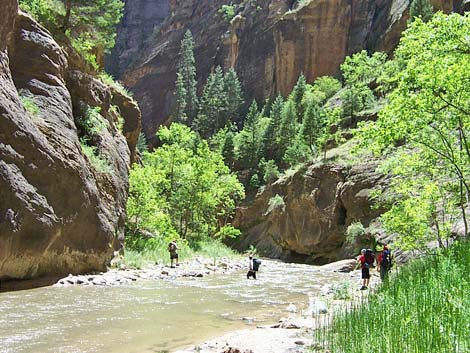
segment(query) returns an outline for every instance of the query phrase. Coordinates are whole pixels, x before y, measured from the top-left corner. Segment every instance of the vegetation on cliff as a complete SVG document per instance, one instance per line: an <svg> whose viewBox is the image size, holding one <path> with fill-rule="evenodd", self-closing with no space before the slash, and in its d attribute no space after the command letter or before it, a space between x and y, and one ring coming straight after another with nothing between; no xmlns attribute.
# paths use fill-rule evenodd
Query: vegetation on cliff
<svg viewBox="0 0 470 353"><path fill-rule="evenodd" d="M22 9L28 12L32 15L42 24L55 35L62 33L66 35L70 40L73 47L97 70L102 63L103 53L114 47L116 34L116 26L119 22L123 14L124 3L120 0L20 0L19 2Z"/></svg>

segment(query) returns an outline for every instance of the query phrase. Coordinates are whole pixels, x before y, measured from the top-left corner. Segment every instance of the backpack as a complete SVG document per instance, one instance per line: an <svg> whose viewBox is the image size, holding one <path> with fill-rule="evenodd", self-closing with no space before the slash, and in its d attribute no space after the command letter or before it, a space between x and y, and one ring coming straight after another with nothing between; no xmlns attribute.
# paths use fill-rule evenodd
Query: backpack
<svg viewBox="0 0 470 353"><path fill-rule="evenodd" d="M260 263L261 265L261 260L254 258L253 261L253 271L258 271L259 269Z"/></svg>
<svg viewBox="0 0 470 353"><path fill-rule="evenodd" d="M392 266L392 260L391 251L389 250L385 250L382 252L382 256L380 265L384 267L385 268L391 268Z"/></svg>
<svg viewBox="0 0 470 353"><path fill-rule="evenodd" d="M176 246L172 241L170 244L169 242L168 249L170 252L174 252L176 250Z"/></svg>
<svg viewBox="0 0 470 353"><path fill-rule="evenodd" d="M368 268L373 267L373 266L375 259L375 255L372 249L366 249L365 258L365 267Z"/></svg>

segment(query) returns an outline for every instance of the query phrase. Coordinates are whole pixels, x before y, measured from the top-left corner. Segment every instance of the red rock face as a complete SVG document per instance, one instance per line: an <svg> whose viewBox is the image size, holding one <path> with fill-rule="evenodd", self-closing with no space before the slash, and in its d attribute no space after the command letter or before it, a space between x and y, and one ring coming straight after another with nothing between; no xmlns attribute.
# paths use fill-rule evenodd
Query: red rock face
<svg viewBox="0 0 470 353"><path fill-rule="evenodd" d="M391 53L398 42L401 33L406 26L408 0L315 0L300 8L295 6L296 1L280 0L235 1L221 0L159 0L151 7L152 11L142 15L137 9L144 9L149 5L147 0L128 0L126 4L127 13L118 35L118 46L109 60L121 63L110 67L133 91L143 112L143 124L146 135L152 139L157 128L169 120L173 99L173 92L180 41L185 31L190 28L195 39L195 52L199 84L200 88L217 64L225 68L235 67L241 79L248 104L253 98L261 102L267 97L275 95L279 92L286 95L291 89L302 71L310 81L321 75L335 75L346 56L363 49L371 51L380 50ZM237 15L229 22L218 12L222 5L230 3L238 6ZM459 7L460 1L433 0L435 7L448 12ZM134 23L143 23L146 28L155 28L152 32L143 33ZM122 39L131 38L124 44ZM288 9L294 3L294 9Z"/></svg>
<svg viewBox="0 0 470 353"><path fill-rule="evenodd" d="M134 140L140 127L138 108L121 97L116 99L109 87L71 65L67 54L45 29L24 13L17 14L17 1L1 0L2 15L6 21L0 23L0 279L29 279L37 277L104 270L122 241L128 188L128 172L131 155L129 147L136 144ZM99 106L104 117L108 122L96 142L102 156L106 157L109 169L107 173L99 172L84 154L80 144L73 113L80 103ZM123 133L129 136L128 142L116 127L115 118L109 109L111 103L116 104L126 120ZM25 96L34 110L26 110Z"/></svg>

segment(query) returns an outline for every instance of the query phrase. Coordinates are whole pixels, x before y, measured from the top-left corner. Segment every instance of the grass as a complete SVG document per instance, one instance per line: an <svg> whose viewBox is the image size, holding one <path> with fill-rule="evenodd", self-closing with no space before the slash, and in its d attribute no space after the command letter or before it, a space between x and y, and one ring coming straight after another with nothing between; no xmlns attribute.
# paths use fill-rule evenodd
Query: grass
<svg viewBox="0 0 470 353"><path fill-rule="evenodd" d="M197 257L202 257L212 260L215 265L218 259L223 257L232 258L239 256L236 252L219 241L213 240L203 240L193 245L193 247L179 243L178 244L179 248L178 252L180 261L187 261ZM166 242L162 242L157 245L152 247L152 249L146 249L142 251L128 250L125 251L125 262L128 267L141 269L154 264L168 264L170 263L168 250L167 249L168 244Z"/></svg>
<svg viewBox="0 0 470 353"><path fill-rule="evenodd" d="M40 112L40 108L39 107L35 101L34 98L26 96L20 96L20 98L25 109L28 112L32 115L34 116L38 114Z"/></svg>
<svg viewBox="0 0 470 353"><path fill-rule="evenodd" d="M322 349L337 353L373 352L378 353L426 353L430 352L449 353L470 353L470 242L455 244L450 250L422 259L416 260L400 269L397 275L384 284L364 302L355 304L335 315L332 324L316 331L315 338L317 345Z"/></svg>
<svg viewBox="0 0 470 353"><path fill-rule="evenodd" d="M96 147L87 145L84 141L81 140L80 143L83 154L86 155L90 163L95 169L97 171L101 173L109 173L111 172L111 168L108 161L103 157L99 155L99 154Z"/></svg>
<svg viewBox="0 0 470 353"><path fill-rule="evenodd" d="M132 98L133 96L132 92L130 92L127 88L126 89L122 83L116 80L110 75L103 71L99 74L99 79L105 84L113 88L118 92L122 94L127 97Z"/></svg>

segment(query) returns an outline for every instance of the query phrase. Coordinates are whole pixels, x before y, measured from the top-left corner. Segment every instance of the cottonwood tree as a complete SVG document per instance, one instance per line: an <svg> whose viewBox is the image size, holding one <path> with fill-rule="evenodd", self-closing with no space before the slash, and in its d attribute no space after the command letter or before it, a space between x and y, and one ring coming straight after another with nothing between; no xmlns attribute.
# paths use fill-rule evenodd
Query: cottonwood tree
<svg viewBox="0 0 470 353"><path fill-rule="evenodd" d="M433 234L442 246L444 239L450 236L448 223L456 207L464 224L464 233L469 234L467 210L470 198L470 73L470 43L468 36L470 29L470 14L464 16L457 14L447 15L439 14L427 23L417 18L405 33L394 55L404 66L396 75L397 86L388 97L390 103L380 114L377 123L365 125L360 135L364 144L377 153L390 152L395 145L401 145L392 157L396 160L389 168L397 177L394 181L394 187L403 198L394 201L394 207L384 215L385 224L390 230L399 234L402 239L408 239L410 230L406 226L411 220L420 218L426 225L430 229L428 233L415 231L412 233L422 239L425 234ZM407 245L411 247L418 243L409 241ZM399 222L400 218L408 220Z"/></svg>

